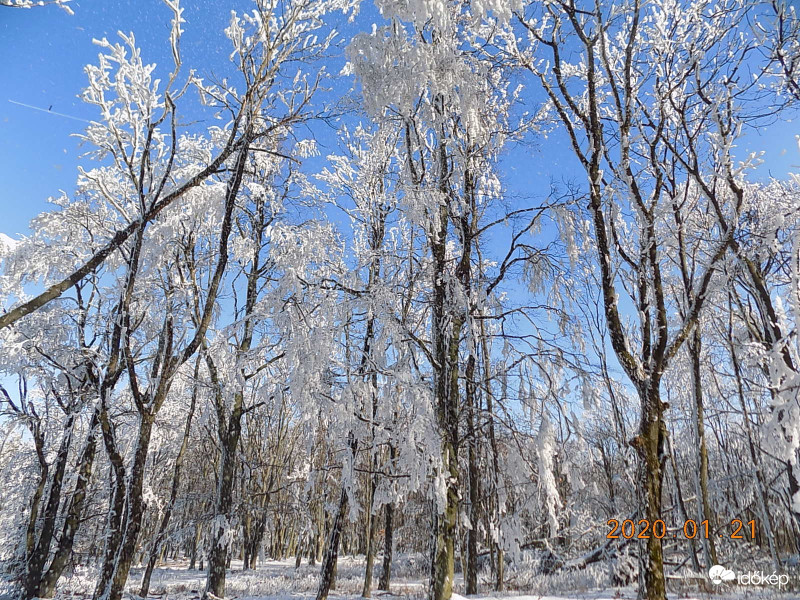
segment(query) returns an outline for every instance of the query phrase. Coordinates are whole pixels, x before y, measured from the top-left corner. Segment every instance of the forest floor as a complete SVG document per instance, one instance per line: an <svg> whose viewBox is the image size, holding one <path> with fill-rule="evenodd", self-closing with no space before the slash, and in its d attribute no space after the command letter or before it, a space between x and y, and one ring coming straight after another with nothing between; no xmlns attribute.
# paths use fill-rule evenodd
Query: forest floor
<svg viewBox="0 0 800 600"><path fill-rule="evenodd" d="M608 567L596 565L583 570L546 576L533 574L533 570L522 565L508 569L508 584L511 591L499 594L491 591L487 573L481 579L479 585L481 593L469 600L634 600L637 596L635 586L613 587L607 585ZM296 570L294 558L262 561L256 570L242 571L241 561L233 561L226 580L226 598L240 600L313 600L318 582L319 565L311 566L306 561ZM741 600L752 599L799 600L798 577L793 575L793 591L781 590L774 586L716 586L709 592L699 591L683 581L670 579L670 600ZM186 561L171 561L153 572L149 598L156 600L193 600L199 598L204 588L205 571L189 570ZM426 593L424 578L425 565L421 556L403 555L394 562L391 594L373 589L374 600L422 600ZM361 598L364 568L364 556L342 556L339 560L336 588L329 595L330 600L356 600ZM79 569L60 583L56 600L90 598L94 583L94 572L83 572ZM142 570L133 568L129 580L128 593L137 593ZM455 591L463 594L463 578L456 575ZM376 587L380 571L380 557L377 557L374 582ZM467 600L454 593L453 600Z"/></svg>

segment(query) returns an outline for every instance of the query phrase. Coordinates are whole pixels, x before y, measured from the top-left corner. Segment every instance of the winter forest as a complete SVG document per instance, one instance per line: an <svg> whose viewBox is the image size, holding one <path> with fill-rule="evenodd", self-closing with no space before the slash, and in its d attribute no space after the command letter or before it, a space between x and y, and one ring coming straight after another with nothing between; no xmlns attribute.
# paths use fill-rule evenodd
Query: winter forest
<svg viewBox="0 0 800 600"><path fill-rule="evenodd" d="M800 94L800 14L782 0L230 0L220 23L187 18L193 3L148 3L163 47L140 44L137 31L93 32L95 61L85 66L80 98L94 116L73 128L82 150L70 191L52 190L49 210L26 214L27 232L6 230L2 214L27 210L0 187L0 595L15 600L39 598L390 598L448 600L454 597L664 598L800 597L800 151L786 149L794 168L782 175L765 160L770 131L796 129ZM82 6L70 1L1 0L0 17L57 12L65 28ZM215 63L186 58L182 40L191 33L225 41Z"/></svg>

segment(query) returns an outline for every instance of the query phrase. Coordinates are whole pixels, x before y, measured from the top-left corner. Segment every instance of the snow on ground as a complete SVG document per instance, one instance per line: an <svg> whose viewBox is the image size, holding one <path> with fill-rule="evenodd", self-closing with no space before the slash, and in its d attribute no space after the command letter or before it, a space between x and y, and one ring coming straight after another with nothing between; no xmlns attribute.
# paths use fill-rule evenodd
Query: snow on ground
<svg viewBox="0 0 800 600"><path fill-rule="evenodd" d="M226 598L240 600L314 600L320 565L311 566L304 562L296 571L294 557L283 560L262 560L255 571L241 571L241 561L233 561L227 576ZM634 600L637 596L635 587L610 588L592 587L592 583L598 581L598 571L589 569L545 577L526 576L513 568L509 570L510 582L516 581L516 590L502 594L492 594L487 572L482 579L481 595L468 597L471 600ZM189 570L186 561L169 562L154 571L150 589L150 598L161 600L199 600L204 588L205 571ZM373 590L374 600L422 600L426 594L426 585L421 575L425 571L422 559L412 555L400 557L395 564L391 593ZM781 591L765 587L732 588L728 585L712 588L711 593L692 591L668 594L671 600L799 600L800 592ZM364 557L343 556L339 560L337 586L329 595L331 600L355 600L360 598L364 569ZM56 600L90 598L94 587L95 570L78 569L69 577L61 580ZM138 590L142 569L133 568L129 579L128 592L134 595ZM463 593L463 579L457 574L454 589ZM376 560L375 587L380 573L380 560ZM463 596L455 593L452 600L468 600Z"/></svg>

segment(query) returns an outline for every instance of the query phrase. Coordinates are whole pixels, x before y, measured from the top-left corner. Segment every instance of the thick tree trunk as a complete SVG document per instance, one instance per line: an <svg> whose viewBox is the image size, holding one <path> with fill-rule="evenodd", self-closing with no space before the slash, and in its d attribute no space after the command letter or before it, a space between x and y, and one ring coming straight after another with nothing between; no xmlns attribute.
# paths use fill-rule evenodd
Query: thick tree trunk
<svg viewBox="0 0 800 600"><path fill-rule="evenodd" d="M242 550L243 555L242 557L243 563L242 567L243 571L249 570L250 566L250 554L252 531L252 516L248 513L244 520L242 530L243 539Z"/></svg>
<svg viewBox="0 0 800 600"><path fill-rule="evenodd" d="M429 600L449 600L452 595L455 565L455 542L457 534L459 503L458 426L458 361L459 339L464 320L463 316L453 317L451 323L445 314L446 290L443 276L439 276L434 283L434 333L436 356L441 366L436 374L435 384L438 425L441 437L441 470L438 476L443 479L445 494L442 505L437 504L438 517L435 521L434 533L435 537L429 596ZM435 260L444 273L444 246L436 244L434 252Z"/></svg>
<svg viewBox="0 0 800 600"><path fill-rule="evenodd" d="M190 563L188 569L190 570L194 570L196 565L197 553L198 548L200 540L202 533L202 529L200 523L195 523L195 534L192 540L190 551Z"/></svg>
<svg viewBox="0 0 800 600"><path fill-rule="evenodd" d="M267 515L266 508L262 508L262 514L258 517L251 540L250 552L250 569L256 569L257 560L266 530L267 520Z"/></svg>
<svg viewBox="0 0 800 600"><path fill-rule="evenodd" d="M113 574L116 552L119 547L122 534L122 528L124 523L125 501L125 481L124 470L120 471L112 468L113 490L107 521L107 529L103 562L92 600L98 600L107 588Z"/></svg>
<svg viewBox="0 0 800 600"><path fill-rule="evenodd" d="M498 543L496 546L495 544L496 554L496 572L495 591L503 591L504 587L504 551Z"/></svg>
<svg viewBox="0 0 800 600"><path fill-rule="evenodd" d="M101 405L99 416L104 445L111 464L111 475L113 483L106 529L103 563L93 596L93 600L97 600L106 591L112 577L115 563L115 556L121 542L123 532L125 513L126 477L123 459L117 450L114 431L109 419L104 400L103 391L101 391Z"/></svg>
<svg viewBox="0 0 800 600"><path fill-rule="evenodd" d="M435 536L435 547L433 559L432 578L429 600L448 600L452 597L455 565L455 541L457 534L459 504L458 491L458 466L454 446L448 441L443 441L442 475L446 480L446 492L444 510L440 512L436 521Z"/></svg>
<svg viewBox="0 0 800 600"><path fill-rule="evenodd" d="M38 482L32 498L31 503L26 534L26 573L30 571L30 567L27 563L31 560L36 548L36 526L39 516L41 501L46 487L49 470L49 466L44 460L44 454L41 450L40 470L40 474ZM28 589L28 581L23 581L23 590Z"/></svg>
<svg viewBox="0 0 800 600"><path fill-rule="evenodd" d="M494 591L503 591L504 585L504 554L502 546L502 542L499 538L500 532L500 503L498 490L499 486L498 480L500 471L497 444L494 424L491 368L488 338L484 319L479 319L480 337L480 347L483 366L483 379L490 447L491 451L492 469L490 481L492 489L488 499L491 504L491 515L495 522L495 529L498 539L490 539L489 543L493 552L492 556L496 556L494 565L495 581ZM479 276L483 275L483 263L479 250ZM486 531L492 531L488 527Z"/></svg>
<svg viewBox="0 0 800 600"><path fill-rule="evenodd" d="M644 518L651 523L661 519L663 476L664 459L666 458L665 447L667 433L663 418L663 407L661 403L658 382L650 379L640 390L642 406L642 418L639 435L632 441L643 463L641 487L643 491L644 509ZM666 600L665 579L663 569L663 557L662 540L650 535L646 543L646 554L643 561L645 591L647 600Z"/></svg>

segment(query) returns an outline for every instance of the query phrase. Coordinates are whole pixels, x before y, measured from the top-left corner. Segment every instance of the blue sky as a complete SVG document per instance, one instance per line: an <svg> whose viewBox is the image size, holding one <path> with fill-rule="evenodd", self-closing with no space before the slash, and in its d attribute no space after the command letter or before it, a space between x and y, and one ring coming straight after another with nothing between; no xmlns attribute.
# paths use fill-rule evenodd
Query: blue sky
<svg viewBox="0 0 800 600"><path fill-rule="evenodd" d="M82 151L72 134L81 131L85 124L81 120L97 117L91 108L77 98L85 84L84 65L95 62L99 50L91 39L106 37L115 42L117 30L134 32L147 62L155 62L165 70L170 64L168 41L170 10L159 0L77 0L72 2L74 17L53 6L28 10L0 8L0 53L4 58L0 67L0 231L14 237L27 233L29 220L47 207L47 197L58 195L61 188L69 193L73 190ZM185 66L198 68L201 74L227 72L229 46L222 32L227 25L231 8L246 9L251 5L244 0L200 2L183 2L185 23L182 45ZM563 177L566 165L574 165L564 141L553 136L531 148L518 148L504 162L505 182L512 193L528 196L546 194L551 176ZM800 157L794 137L800 130L794 123L781 123L763 131L749 133L745 141L746 150L766 150L766 157L759 176L785 177L790 168L800 172ZM369 31L373 21L380 19L372 8L366 5L354 24L345 28L345 40L356 31ZM11 101L42 108L45 112L16 104ZM547 153L541 153L543 143Z"/></svg>
<svg viewBox="0 0 800 600"><path fill-rule="evenodd" d="M85 84L84 65L96 62L99 49L91 39L104 37L117 42L117 30L134 32L146 62L158 63L162 79L172 63L168 42L171 13L160 0L74 0L71 5L75 13L73 17L53 6L28 10L0 8L0 104L0 232L15 237L27 234L29 220L48 208L47 197L73 192L82 150L73 134L82 131L86 121L97 117L93 108L82 103L78 97ZM556 134L545 140L536 140L531 144L512 147L501 164L501 174L512 204L545 197L549 193L551 180L572 179L582 183L585 177L563 136ZM232 8L243 10L252 6L247 0L208 1L183 1L185 23L181 46L186 69L195 67L201 75L230 73L228 58L231 49L223 34ZM782 122L760 131L749 132L741 144L741 154L765 150L764 163L756 176L785 178L788 171L800 172L800 155L795 138L800 131L796 122ZM381 20L368 0L354 24L343 26L344 42L357 31L371 31L373 22ZM333 131L323 126L317 133L324 145L322 155L335 152ZM345 92L353 81L340 81L335 92ZM320 169L325 159L313 160L307 168ZM520 285L511 285L512 293L525 293ZM499 237L493 243L503 245Z"/></svg>
<svg viewBox="0 0 800 600"><path fill-rule="evenodd" d="M172 65L169 44L169 25L172 13L160 0L78 0L70 4L75 14L71 16L54 6L26 10L0 8L0 52L4 59L0 65L0 214L0 231L13 237L27 233L29 220L47 207L47 197L59 195L59 189L72 192L82 151L72 134L83 130L86 120L97 118L95 111L78 98L86 81L83 69L86 64L95 63L100 49L91 40L106 37L112 42L118 41L117 31L134 32L146 63L156 62L162 77ZM250 10L253 4L246 1L200 2L183 2L185 23L181 45L185 72L195 67L201 75L230 74L229 58L230 46L223 32L229 21L231 9ZM358 22L347 29L362 26Z"/></svg>

